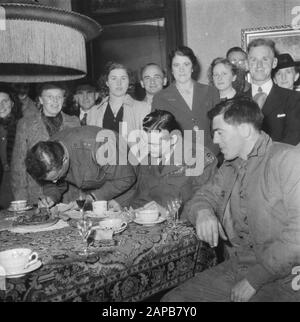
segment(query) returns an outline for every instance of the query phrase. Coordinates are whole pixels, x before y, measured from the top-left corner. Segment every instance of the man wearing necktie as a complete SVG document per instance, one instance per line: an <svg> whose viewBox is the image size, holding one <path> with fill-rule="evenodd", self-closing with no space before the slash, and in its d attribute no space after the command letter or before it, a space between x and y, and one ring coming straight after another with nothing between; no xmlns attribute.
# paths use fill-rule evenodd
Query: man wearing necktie
<svg viewBox="0 0 300 322"><path fill-rule="evenodd" d="M89 84L82 84L78 86L77 85L76 91L74 97L75 102L78 104L80 110L79 111L79 117L81 126L92 125L97 126L96 122L98 110L97 100L99 97L99 93L97 92L95 87Z"/></svg>
<svg viewBox="0 0 300 322"><path fill-rule="evenodd" d="M273 83L271 76L272 71L277 65L277 59L275 53L275 44L272 40L260 38L250 42L248 46L248 62L251 79L251 89L246 93L250 96L257 102L263 113L264 119L262 129L271 136L274 141L278 141L295 145L300 142L300 96L299 94L280 87Z"/></svg>

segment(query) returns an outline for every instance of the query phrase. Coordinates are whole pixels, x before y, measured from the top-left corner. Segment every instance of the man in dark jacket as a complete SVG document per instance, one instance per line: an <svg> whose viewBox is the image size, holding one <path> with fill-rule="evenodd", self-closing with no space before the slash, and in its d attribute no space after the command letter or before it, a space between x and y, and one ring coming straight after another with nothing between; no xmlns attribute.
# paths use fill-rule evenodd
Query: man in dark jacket
<svg viewBox="0 0 300 322"><path fill-rule="evenodd" d="M249 70L251 77L251 87L247 93L251 97L256 101L262 110L264 117L262 128L272 139L272 140L296 145L300 142L300 97L299 93L280 87L273 83L271 76L272 70L276 68L277 64L277 59L275 55L275 45L272 40L259 38L249 43L248 48L248 58Z"/></svg>
<svg viewBox="0 0 300 322"><path fill-rule="evenodd" d="M300 301L300 292L296 292L293 274L300 265L300 149L291 145L274 142L267 134L260 130L263 117L257 104L248 98L236 98L218 104L209 114L213 124L214 142L218 144L224 155L225 161L211 182L198 189L191 201L192 205L188 218L195 226L198 237L216 248L220 236L224 241L229 258L213 268L200 273L165 296L164 300L173 301Z"/></svg>
<svg viewBox="0 0 300 322"><path fill-rule="evenodd" d="M118 139L114 132L97 127L89 126L67 129L60 132L53 136L50 141L39 142L28 151L25 162L28 173L35 179L39 181L49 181L53 183L44 184L43 188L45 197L39 206L44 206L51 207L61 199L62 194L67 187L67 183L71 183L82 190L87 192L91 195L93 199L104 200L109 200L119 195L130 188L134 183L136 178L133 169L131 165L127 164L127 146L125 142Z"/></svg>

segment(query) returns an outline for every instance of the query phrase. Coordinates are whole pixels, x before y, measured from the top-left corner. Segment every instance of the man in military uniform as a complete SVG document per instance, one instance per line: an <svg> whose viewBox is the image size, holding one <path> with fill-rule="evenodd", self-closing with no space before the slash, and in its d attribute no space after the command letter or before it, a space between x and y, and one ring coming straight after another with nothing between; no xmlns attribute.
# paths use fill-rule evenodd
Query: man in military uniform
<svg viewBox="0 0 300 322"><path fill-rule="evenodd" d="M191 201L192 206L188 214L189 219L195 226L198 237L214 248L220 241L219 237L223 239L229 256L222 263L200 273L164 296L163 301L235 301L239 302L254 301L300 301L300 293L293 289L294 270L300 266L300 183L300 148L285 144L275 142L265 133L261 129L263 117L258 105L251 98L239 97L219 103L209 112L214 134L214 142L218 144L224 155L225 161L211 181L197 190Z"/></svg>
<svg viewBox="0 0 300 322"><path fill-rule="evenodd" d="M148 150L149 154L144 158L136 168L137 182L133 190L130 192L131 196L126 199L124 195L116 200L123 206L131 206L134 208L139 208L152 201L155 201L160 206L167 208L168 202L175 199L181 199L183 206L183 212L186 212L189 207L189 202L195 190L207 182L215 174L217 161L213 153L211 152L201 144L197 144L197 151L195 146L192 141L183 139L181 129L174 116L169 112L161 110L156 110L147 115L144 119L143 124L143 128L148 141Z"/></svg>
<svg viewBox="0 0 300 322"><path fill-rule="evenodd" d="M40 207L51 207L61 199L63 193L67 187L67 182L86 192L94 199L103 200L109 200L116 197L129 189L134 183L136 179L133 168L130 164L126 164L127 156L127 144L117 137L113 131L107 130L94 126L86 126L63 130L51 137L51 140L39 142L28 151L25 162L28 173L35 179L44 182L43 188L45 197L40 202ZM121 159L123 165L119 164Z"/></svg>

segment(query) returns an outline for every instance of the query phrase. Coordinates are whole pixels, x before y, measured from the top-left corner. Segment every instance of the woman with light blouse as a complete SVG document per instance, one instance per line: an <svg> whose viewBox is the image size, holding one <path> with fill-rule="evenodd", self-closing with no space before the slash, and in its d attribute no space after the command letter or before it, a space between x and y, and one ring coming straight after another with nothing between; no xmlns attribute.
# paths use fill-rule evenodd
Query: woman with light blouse
<svg viewBox="0 0 300 322"><path fill-rule="evenodd" d="M132 130L142 129L142 123L143 119L149 112L149 107L145 102L141 102L134 99L127 93L129 86L129 74L128 70L124 65L113 62L107 63L105 76L106 80L106 85L109 91L109 95L103 99L98 108L97 117L92 125L94 125L115 131L115 132L119 133L125 137L127 137Z"/></svg>

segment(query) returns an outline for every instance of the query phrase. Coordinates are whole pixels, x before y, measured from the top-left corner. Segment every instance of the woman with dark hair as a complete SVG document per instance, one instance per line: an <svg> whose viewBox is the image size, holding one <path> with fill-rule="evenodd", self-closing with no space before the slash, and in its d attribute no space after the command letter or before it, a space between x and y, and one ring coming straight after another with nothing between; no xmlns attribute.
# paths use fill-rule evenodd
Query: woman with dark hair
<svg viewBox="0 0 300 322"><path fill-rule="evenodd" d="M144 160L140 160L140 164L136 167L137 177L137 182L133 190L117 199L115 205L128 206L135 208L143 207L150 202L154 201L160 207L167 208L168 202L175 199L181 199L183 206L183 211L188 211L189 206L188 201L192 197L194 189L202 185L208 181L215 172L217 162L212 152L200 145L197 146L198 151L195 151L192 143L186 140L183 140L181 128L174 115L167 111L161 110L155 110L146 116L143 121L144 139L147 143L148 149L148 153Z"/></svg>
<svg viewBox="0 0 300 322"><path fill-rule="evenodd" d="M210 148L213 152L217 153L218 149L216 145L213 144L210 132L210 124L206 113L219 102L219 95L217 90L213 87L198 83L197 80L199 76L200 68L197 58L190 47L180 46L170 54L170 66L174 80L174 82L167 88L161 91L154 96L152 104L152 110L159 109L163 109L172 113L179 122L183 130L191 130L195 131L202 130L204 131L204 142L205 146Z"/></svg>
<svg viewBox="0 0 300 322"><path fill-rule="evenodd" d="M12 152L14 146L15 140L17 122L21 118L22 114L21 104L17 97L12 92L8 86L2 85L0 88L0 208L7 208L9 204L13 199L11 188L11 180L10 175Z"/></svg>
<svg viewBox="0 0 300 322"><path fill-rule="evenodd" d="M243 91L245 82L244 76L240 75L237 67L231 63L228 59L219 57L214 59L211 64L209 69L208 76L211 85L215 86L219 92L220 99L228 99L232 98Z"/></svg>
<svg viewBox="0 0 300 322"><path fill-rule="evenodd" d="M95 121L94 125L119 132L119 127L121 122L121 134L126 137L133 130L141 129L143 119L148 112L149 114L149 107L145 102L141 102L134 99L127 93L129 88L130 80L130 74L127 68L122 64L110 62L106 65L105 76L105 82L109 92L108 96L103 99L98 108L99 112Z"/></svg>
<svg viewBox="0 0 300 322"><path fill-rule="evenodd" d="M65 89L60 85L53 83L44 83L39 90L39 101L41 110L34 113L29 117L25 117L20 120L17 127L16 138L12 159L12 188L15 199L26 199L30 203L38 203L38 199L42 196L42 187L26 172L25 163L24 163L27 151L37 143L37 142L49 140L51 136L63 129L72 127L81 126L78 118L74 116L70 116L61 111L62 109L65 98Z"/></svg>

